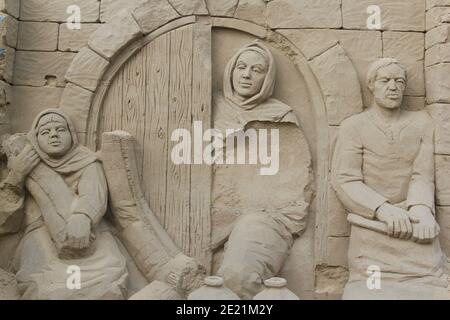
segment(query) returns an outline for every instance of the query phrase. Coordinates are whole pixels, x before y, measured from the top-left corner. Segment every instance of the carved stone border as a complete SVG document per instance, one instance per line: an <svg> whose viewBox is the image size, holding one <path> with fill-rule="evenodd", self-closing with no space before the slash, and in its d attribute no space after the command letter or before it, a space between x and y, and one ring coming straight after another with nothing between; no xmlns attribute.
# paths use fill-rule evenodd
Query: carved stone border
<svg viewBox="0 0 450 320"><path fill-rule="evenodd" d="M326 262L328 229L327 225L328 205L327 197L330 153L331 153L329 133L326 129L330 125L337 125L347 117L362 110L362 102L360 86L354 67L339 43L331 48L325 48L322 54L309 60L302 53L294 44L281 34L251 22L237 19L199 15L181 16L166 2L147 3L131 11L126 9L119 12L114 19L102 26L91 35L87 46L76 55L66 74L67 85L62 96L60 105L73 119L81 141L92 149L96 148L97 127L100 110L106 92L115 74L131 56L160 35L185 25L197 22L210 23L214 27L230 28L246 32L268 42L285 53L296 66L305 79L315 112L317 138L314 142L317 166L315 170L317 186L315 225L315 264Z"/></svg>

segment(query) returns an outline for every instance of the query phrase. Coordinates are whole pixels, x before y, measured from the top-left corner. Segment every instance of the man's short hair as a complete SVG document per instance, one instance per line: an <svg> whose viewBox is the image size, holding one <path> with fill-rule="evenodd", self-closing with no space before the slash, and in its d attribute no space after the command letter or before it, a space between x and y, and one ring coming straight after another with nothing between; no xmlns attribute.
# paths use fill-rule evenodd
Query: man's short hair
<svg viewBox="0 0 450 320"><path fill-rule="evenodd" d="M369 70L367 74L366 83L367 87L371 90L376 79L378 70L384 67L386 67L394 64L397 65L404 71L405 75L405 79L407 80L407 71L405 67L400 63L399 63L397 59L391 58L382 58L374 62L369 66Z"/></svg>

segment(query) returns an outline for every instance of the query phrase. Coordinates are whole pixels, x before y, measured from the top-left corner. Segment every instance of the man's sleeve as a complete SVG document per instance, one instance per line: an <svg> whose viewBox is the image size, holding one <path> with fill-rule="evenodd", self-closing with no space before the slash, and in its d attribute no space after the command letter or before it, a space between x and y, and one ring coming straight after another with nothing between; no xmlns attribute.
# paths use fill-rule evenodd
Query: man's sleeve
<svg viewBox="0 0 450 320"><path fill-rule="evenodd" d="M435 214L435 178L434 155L434 127L430 120L426 126L424 134L421 139L419 152L413 164L413 170L410 183L407 200L408 209L409 208L416 205L423 205L429 207L431 211Z"/></svg>
<svg viewBox="0 0 450 320"><path fill-rule="evenodd" d="M339 198L349 212L357 214L369 219L374 219L376 210L384 203L388 200L366 185L364 182L362 171L363 159L363 147L360 136L358 132L351 123L345 122L341 126L335 150L333 159L332 178L333 186Z"/></svg>
<svg viewBox="0 0 450 320"><path fill-rule="evenodd" d="M100 221L106 212L107 206L107 184L101 164L96 162L87 167L83 173L78 185L78 190L79 194L74 204L72 212L75 213L82 213L88 216L91 220L93 225L97 225Z"/></svg>

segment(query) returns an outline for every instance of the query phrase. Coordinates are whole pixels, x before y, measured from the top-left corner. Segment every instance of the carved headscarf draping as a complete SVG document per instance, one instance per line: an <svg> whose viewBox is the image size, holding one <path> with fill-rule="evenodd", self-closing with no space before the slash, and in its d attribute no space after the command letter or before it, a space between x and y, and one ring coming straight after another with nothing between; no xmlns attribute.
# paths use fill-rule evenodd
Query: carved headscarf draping
<svg viewBox="0 0 450 320"><path fill-rule="evenodd" d="M288 122L298 125L298 121L292 111L291 107L278 100L271 97L274 91L276 76L276 70L274 58L270 50L262 44L258 42L253 42L242 47L229 61L225 69L223 81L223 92L216 94L214 98L214 128L224 131L228 129L242 130L249 122L256 121L281 122ZM268 70L262 86L259 92L245 101L241 101L236 95L233 85L233 72L240 56L247 51L253 51L258 53L266 59L268 66Z"/></svg>
<svg viewBox="0 0 450 320"><path fill-rule="evenodd" d="M276 70L275 62L272 54L269 49L260 43L256 42L243 46L230 60L225 69L223 82L224 84L224 94L225 98L237 104L242 108L247 110L252 109L263 102L267 100L272 96L275 84ZM252 97L244 101L241 101L235 97L235 93L232 82L233 72L240 56L246 51L253 51L259 53L266 61L268 65L268 70L260 92Z"/></svg>
<svg viewBox="0 0 450 320"><path fill-rule="evenodd" d="M31 129L28 134L28 139L40 156L41 160L49 167L61 174L68 174L73 173L84 168L97 160L95 153L83 146L79 144L75 128L71 120L62 110L51 108L45 110L38 114L34 121ZM38 142L37 137L39 130L38 126L41 118L50 114L54 114L63 118L66 122L67 126L72 138L72 145L69 151L63 156L57 159L52 158L41 149Z"/></svg>

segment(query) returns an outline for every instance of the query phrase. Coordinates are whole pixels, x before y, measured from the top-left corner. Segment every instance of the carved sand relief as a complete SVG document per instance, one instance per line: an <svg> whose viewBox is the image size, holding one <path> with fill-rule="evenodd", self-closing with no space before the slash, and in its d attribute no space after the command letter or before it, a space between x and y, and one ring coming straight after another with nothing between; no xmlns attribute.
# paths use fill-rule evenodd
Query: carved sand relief
<svg viewBox="0 0 450 320"><path fill-rule="evenodd" d="M401 108L408 78L407 70L395 59L383 58L370 65L366 83L373 96L372 104L367 110L344 121L340 130L333 162L333 179L335 190L349 213L348 219L352 226L348 256L349 260L350 278L345 288L343 299L449 299L448 278L445 272L445 256L442 252L438 238L440 228L435 218L434 126L428 114L424 111L414 112L406 111ZM373 272L372 278L366 278L369 272Z"/></svg>
<svg viewBox="0 0 450 320"><path fill-rule="evenodd" d="M247 165L232 165L230 171L224 173L220 166L214 169L205 164L181 165L172 162L171 151L177 143L171 140L171 134L174 130L183 128L195 135L192 128L195 121L201 121L204 130L211 128L211 104L219 93L211 82L221 71L216 75L215 63L208 58L211 54L211 28L200 23L183 27L158 37L130 59L115 76L105 97L98 133L119 130L130 132L136 138L136 159L145 198L167 233L184 253L197 259L210 271L217 272L221 262L212 263L212 250L218 251L219 260L223 244L229 238L227 233L233 223L220 223L222 219L229 220L228 214L211 215L210 211L230 204L219 199L217 204L210 204L210 192L215 190L213 183L215 176L230 176L219 184L241 196L240 208L229 207L228 212L236 210L231 216L238 217L241 213L262 212L267 211L267 215L283 211L288 215L299 215L296 231L284 231L286 238L286 247L277 262L277 274L267 274L264 278L275 276L281 271L295 238L305 230L312 193L312 166L308 143L299 126L299 121L290 107L271 98L274 87L282 91L275 84L276 78L281 78L276 71L275 61L270 50L266 49L271 58L274 71L267 82L270 87L258 103L266 103L261 111L255 109L250 117L250 128L255 130L266 129L270 133L272 129L281 131L281 179L278 169L273 177L262 178L255 174L260 169ZM298 96L295 108L308 111L309 106L300 105L300 101L308 101L307 90L303 87L304 96ZM275 190L284 190L284 195L278 202L266 203ZM216 191L215 197L227 199L227 190ZM288 113L284 124L274 125L269 122L277 122ZM250 36L241 37L241 42L254 41ZM217 59L231 59L222 52ZM311 121L304 120L311 133ZM277 57L283 56L283 52L277 52ZM308 241L304 250L310 250ZM298 77L294 71L290 77ZM285 57L283 62L292 63ZM133 80L129 81L130 76L135 75ZM280 118L266 118L273 115Z"/></svg>
<svg viewBox="0 0 450 320"><path fill-rule="evenodd" d="M199 287L223 291L222 281L201 286L206 275L218 275L240 298L249 299L264 288L263 281L275 276L286 278L288 288L302 298L340 297L351 270L344 297L384 295L377 287L390 288L394 296L446 298L446 293L436 215L442 229L439 235L446 244L446 146L445 130L436 130L436 155L424 151L429 160L419 161L413 156L419 135L433 126L423 113L403 113L390 125L369 118L362 105L370 106L371 90L363 84L368 65L381 56L393 56L404 62L410 75L403 101L408 110L420 110L427 98L428 110L441 127L445 126L448 92L443 71L448 28L437 23L444 8L437 4L427 4L427 27L422 2L414 0L411 9L399 14L400 3L387 11L383 5L382 31L365 31L366 3L349 0L330 14L329 8L294 6L291 0L260 3L232 1L226 5L210 0L206 8L202 1L151 1L125 2L128 9L116 13L119 0L92 3L92 15L76 37L76 51L69 42L73 34L54 22L33 22L35 1L27 1L8 24L24 16L16 41L6 34L8 60L16 47L16 68L5 68L4 80L10 79L15 96L11 124L19 132L26 131L41 109L59 106L73 122L72 132L90 149L87 158L103 164L104 175L88 174L100 191L109 196L108 210L102 210L105 197L96 195L95 205L81 216L67 204L78 203L77 182L86 179L83 166L72 178L60 173L59 165L43 174L39 167L31 174L59 181L53 184L27 182L26 192L13 186L19 182L0 166L0 175L9 184L6 209L6 221L0 221L0 268L17 274L0 272L0 297L48 298L59 293L66 278L64 298L184 299ZM364 141L362 180L379 195L369 192L357 201L381 204L381 198L390 201L368 211L348 203L345 192L332 190L330 169L334 152L353 139L339 138L347 133L350 119L368 120L358 138L380 134L375 143ZM202 133L209 128L224 129L229 126L247 135L243 158L266 162L254 164L207 164L209 141L202 141ZM414 187L409 188L408 171L415 172L411 185L417 185L418 171L435 171L430 168L418 168L410 162L433 163L436 157L436 210L430 179L420 196L429 200L414 205L400 200L406 194L417 194ZM77 291L78 276L89 268L88 278L103 278L103 271L119 279ZM20 133L5 144L11 159L28 143ZM280 278L274 288L269 282L262 294L284 296L286 282ZM96 255L107 252L100 247L107 243L111 251L101 268L90 263ZM372 149L380 163L396 155L394 169L384 163L370 172ZM89 224L86 216L99 205L101 220ZM33 39L24 36L31 27L54 32L31 32ZM224 147L222 152L239 154L240 148ZM44 238L48 240L38 251L31 246ZM36 162L34 153L27 149L22 156ZM39 10L55 13L62 6L49 10L47 4ZM0 114L0 133L4 133L4 116ZM23 198L25 210L14 210ZM37 224L30 223L41 211L42 217ZM392 212L402 214L404 219L392 219ZM434 271L425 275L419 264ZM348 181L340 181L349 195ZM184 153L174 161L174 150ZM368 133L375 121L377 133ZM32 260L43 264L28 268ZM61 123L55 115L49 123ZM38 158L47 166L43 152ZM47 287L50 277L57 282ZM407 214L421 217L407 220ZM14 251L20 263L15 267ZM379 187L380 177L387 185ZM44 269L44 279L37 276ZM108 192L102 181L106 177Z"/></svg>

